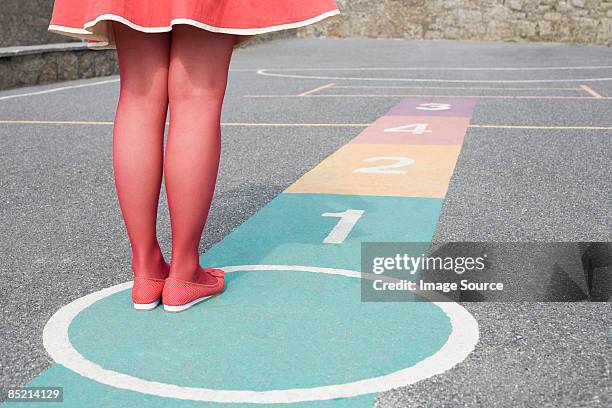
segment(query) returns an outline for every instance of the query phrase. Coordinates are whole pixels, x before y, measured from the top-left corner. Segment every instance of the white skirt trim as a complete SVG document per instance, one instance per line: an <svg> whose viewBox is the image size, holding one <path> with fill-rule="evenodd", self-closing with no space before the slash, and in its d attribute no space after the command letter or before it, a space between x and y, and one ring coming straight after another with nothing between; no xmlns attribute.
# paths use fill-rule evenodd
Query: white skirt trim
<svg viewBox="0 0 612 408"><path fill-rule="evenodd" d="M308 19L297 22L258 28L231 28L212 26L195 20L184 18L178 18L171 20L170 25L159 27L146 27L138 25L120 16L112 14L106 14L98 16L97 18L84 24L84 28L78 28L56 25L49 25L48 31L62 35L97 41L99 43L91 43L87 45L92 48L115 48L111 30L106 27L99 26L99 24L110 21L114 21L122 23L136 30L147 33L159 33L171 31L173 26L179 24L184 24L207 30L212 32L251 36L270 32L296 28L312 24L334 15L341 14L337 8Z"/></svg>

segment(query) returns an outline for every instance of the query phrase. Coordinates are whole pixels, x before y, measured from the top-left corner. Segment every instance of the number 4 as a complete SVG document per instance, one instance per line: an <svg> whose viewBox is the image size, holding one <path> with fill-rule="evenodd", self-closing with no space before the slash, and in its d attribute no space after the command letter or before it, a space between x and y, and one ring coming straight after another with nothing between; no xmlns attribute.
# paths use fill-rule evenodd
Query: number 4
<svg viewBox="0 0 612 408"><path fill-rule="evenodd" d="M418 135L426 133L431 133L432 131L427 129L428 125L427 123L416 123L412 124L404 125L396 127L388 128L384 129L384 132L403 132L410 133Z"/></svg>

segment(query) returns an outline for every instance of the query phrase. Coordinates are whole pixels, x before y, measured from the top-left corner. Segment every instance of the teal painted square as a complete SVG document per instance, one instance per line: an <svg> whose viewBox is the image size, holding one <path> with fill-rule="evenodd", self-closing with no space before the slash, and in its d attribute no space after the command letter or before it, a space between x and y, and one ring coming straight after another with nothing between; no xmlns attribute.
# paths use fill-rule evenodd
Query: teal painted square
<svg viewBox="0 0 612 408"><path fill-rule="evenodd" d="M442 206L443 199L431 198L365 196L322 194L285 193L278 196L231 234L201 257L201 264L207 266L222 266L248 264L282 264L314 266L360 270L360 250L362 242L431 242ZM345 240L339 244L329 244L322 242L340 220L336 217L322 217L325 212L342 212L349 209L365 211Z"/></svg>

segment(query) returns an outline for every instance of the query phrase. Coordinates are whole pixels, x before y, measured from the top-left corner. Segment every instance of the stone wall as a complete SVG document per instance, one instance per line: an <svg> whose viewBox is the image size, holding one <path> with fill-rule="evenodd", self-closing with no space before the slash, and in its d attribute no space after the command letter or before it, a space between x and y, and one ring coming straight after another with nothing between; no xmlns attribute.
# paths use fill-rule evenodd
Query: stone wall
<svg viewBox="0 0 612 408"><path fill-rule="evenodd" d="M47 32L47 29L53 9L53 0L0 0L0 47L36 45L54 43L75 41L67 37Z"/></svg>
<svg viewBox="0 0 612 408"><path fill-rule="evenodd" d="M388 38L492 40L513 41L547 41L612 45L612 0L336 0L342 14L298 30L297 36L334 36L347 37L356 36ZM53 6L53 0L0 0L0 47L43 44L74 41L67 37L46 32Z"/></svg>
<svg viewBox="0 0 612 408"><path fill-rule="evenodd" d="M298 30L298 37L314 36L347 37L359 36L385 38L525 41L547 41L592 44L612 45L612 0L391 0L336 0L342 14Z"/></svg>
<svg viewBox="0 0 612 408"><path fill-rule="evenodd" d="M593 44L612 45L612 0L349 0L336 0L342 14L297 30L287 30L257 37L242 46L249 46L271 39L295 36L365 37L388 38L524 41L548 41ZM40 45L73 41L67 37L49 33L47 29L53 6L53 0L0 0L0 89L4 89L74 79L118 74L115 50L99 51L86 50L84 43ZM34 51L17 50L13 54L7 47L19 48L28 45L36 46Z"/></svg>

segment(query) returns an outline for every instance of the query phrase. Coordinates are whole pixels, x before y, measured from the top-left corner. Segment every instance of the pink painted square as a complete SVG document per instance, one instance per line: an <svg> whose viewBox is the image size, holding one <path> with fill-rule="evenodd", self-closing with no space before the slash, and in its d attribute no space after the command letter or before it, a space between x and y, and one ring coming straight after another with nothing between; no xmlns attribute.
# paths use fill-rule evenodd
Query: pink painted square
<svg viewBox="0 0 612 408"><path fill-rule="evenodd" d="M418 145L462 145L469 122L469 118L455 117L411 116L382 116L350 142L360 144L395 144Z"/></svg>
<svg viewBox="0 0 612 408"><path fill-rule="evenodd" d="M401 116L431 116L454 117L471 117L476 103L475 99L458 99L434 97L428 98L408 98L404 99L388 111L385 115L388 116L396 115Z"/></svg>

